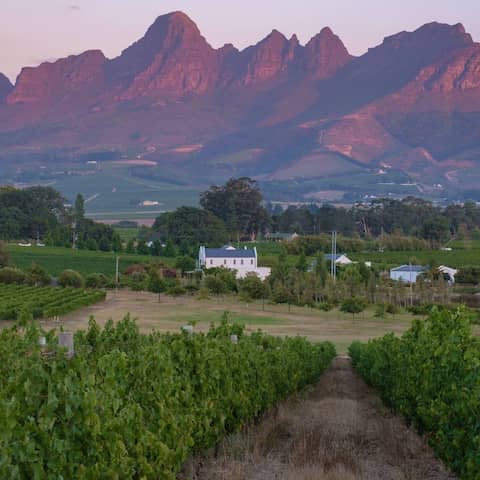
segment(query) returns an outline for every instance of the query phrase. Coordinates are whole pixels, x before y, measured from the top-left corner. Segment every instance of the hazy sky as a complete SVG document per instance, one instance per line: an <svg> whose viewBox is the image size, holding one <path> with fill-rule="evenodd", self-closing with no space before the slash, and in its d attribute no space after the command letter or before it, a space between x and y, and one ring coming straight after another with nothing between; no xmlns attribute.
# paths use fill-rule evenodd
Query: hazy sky
<svg viewBox="0 0 480 480"><path fill-rule="evenodd" d="M196 22L203 34L214 48L230 42L241 48L258 41L275 28L281 31L287 36L296 33L303 44L327 24L340 36L351 53L358 55L381 42L384 37L402 30L412 30L427 22L435 20L452 24L462 22L476 41L480 40L480 0L348 0L178 0L0 0L0 71L14 80L22 66L30 66L93 48L101 49L107 57L114 57L135 40L141 37L157 16L175 10L182 10Z"/></svg>

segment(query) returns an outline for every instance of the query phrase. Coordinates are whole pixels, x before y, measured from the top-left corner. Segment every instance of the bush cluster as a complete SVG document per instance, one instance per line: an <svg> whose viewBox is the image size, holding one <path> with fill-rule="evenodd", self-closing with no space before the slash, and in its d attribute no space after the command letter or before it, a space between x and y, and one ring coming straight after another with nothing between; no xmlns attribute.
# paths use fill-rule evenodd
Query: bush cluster
<svg viewBox="0 0 480 480"><path fill-rule="evenodd" d="M59 352L52 334L47 335L47 348L53 355L44 358L37 338L45 333L31 326L24 335L10 328L0 333L0 350L3 356L0 366L0 401L8 410L0 435L1 451L0 478L133 478L173 480L189 454L215 445L225 434L238 431L248 422L293 392L317 380L336 352L330 343L312 344L301 338L277 338L258 333L247 337L240 326L224 323L207 334L159 334L141 335L135 323L128 318L115 325L110 321L102 331L92 320L87 331L75 335L75 356L69 361Z"/></svg>
<svg viewBox="0 0 480 480"><path fill-rule="evenodd" d="M480 350L480 340L472 335L471 322L462 310L451 312L446 310L432 312L426 321L415 320L411 329L400 338L390 334L380 339L371 340L368 344L353 343L350 350L354 366L371 386L378 388L384 400L396 410L412 421L420 432L428 434L429 441L438 456L455 472L465 479L477 480L480 469L480 425L479 420L480 396L480 370L479 366Z"/></svg>

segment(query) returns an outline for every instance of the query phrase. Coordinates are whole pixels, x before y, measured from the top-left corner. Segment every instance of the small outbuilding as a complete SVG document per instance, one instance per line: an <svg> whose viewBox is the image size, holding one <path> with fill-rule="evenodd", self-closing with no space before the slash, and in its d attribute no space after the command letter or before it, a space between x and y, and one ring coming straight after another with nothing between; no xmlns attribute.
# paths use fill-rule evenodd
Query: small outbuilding
<svg viewBox="0 0 480 480"><path fill-rule="evenodd" d="M390 270L390 279L397 281L401 281L407 283L416 283L418 277L426 272L426 267L419 265L404 265L397 267Z"/></svg>
<svg viewBox="0 0 480 480"><path fill-rule="evenodd" d="M443 266L438 267L439 272L442 273L446 281L451 284L455 283L455 277L458 272L458 270L447 266L441 265Z"/></svg>
<svg viewBox="0 0 480 480"><path fill-rule="evenodd" d="M354 263L344 254L334 254L336 255L330 254L325 254L324 256L324 260L327 261L332 262L334 259L336 265L348 265Z"/></svg>

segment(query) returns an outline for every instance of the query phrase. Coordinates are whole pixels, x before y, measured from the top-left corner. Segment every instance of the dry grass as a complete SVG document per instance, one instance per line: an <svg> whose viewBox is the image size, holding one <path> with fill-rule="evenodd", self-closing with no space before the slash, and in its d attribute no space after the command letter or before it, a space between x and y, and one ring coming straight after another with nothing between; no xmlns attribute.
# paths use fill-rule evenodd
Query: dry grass
<svg viewBox="0 0 480 480"><path fill-rule="evenodd" d="M348 358L337 358L331 368L322 378L318 385L302 398L291 399L280 406L256 426L249 427L241 434L237 434L225 439L211 455L190 460L181 479L202 480L356 480L444 480L453 478L434 457L422 439L404 425L402 420L390 414L383 406L380 400L353 372Z"/></svg>
<svg viewBox="0 0 480 480"><path fill-rule="evenodd" d="M344 353L353 340L365 340L383 335L388 332L400 333L409 327L412 317L408 313L385 319L375 318L371 309L353 319L351 315L341 313L337 310L326 312L303 307L291 307L290 311L286 305L265 305L263 310L261 303L247 304L231 298L206 300L201 301L191 297L174 298L163 296L159 304L157 295L144 292L113 291L108 293L107 300L102 303L79 311L62 318L63 327L75 330L86 327L90 315L94 315L99 323L103 324L109 319L120 320L128 312L137 318L142 331L148 332L154 329L162 331L177 331L181 325L193 321L197 322L197 330L202 331L207 330L212 320L219 321L224 311L230 311L233 318L247 324L247 330L253 331L259 328L274 335L303 335L314 341L328 340L335 343L339 352Z"/></svg>

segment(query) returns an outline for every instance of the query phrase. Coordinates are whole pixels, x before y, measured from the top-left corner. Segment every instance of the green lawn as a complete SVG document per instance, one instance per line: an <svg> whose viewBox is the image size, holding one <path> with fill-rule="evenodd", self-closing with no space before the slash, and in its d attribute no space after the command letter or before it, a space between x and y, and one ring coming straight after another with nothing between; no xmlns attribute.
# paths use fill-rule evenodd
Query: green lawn
<svg viewBox="0 0 480 480"><path fill-rule="evenodd" d="M456 268L471 265L480 265L480 240L468 240L466 241L455 241L448 244L452 251L444 251L440 250L380 252L376 251L354 252L344 252L351 260L360 262L369 261L375 264L389 268L418 261L422 264L430 264L434 262L438 265L445 265ZM256 246L259 256L259 263L263 266L274 266L282 248L282 242L258 242L250 246ZM288 260L290 264L295 264L299 257L294 255L289 255Z"/></svg>
<svg viewBox="0 0 480 480"><path fill-rule="evenodd" d="M122 241L127 242L130 240L135 239L138 237L139 229L140 231L139 227L119 227L113 226L114 230L119 234L122 240Z"/></svg>
<svg viewBox="0 0 480 480"><path fill-rule="evenodd" d="M12 264L21 269L29 269L33 261L41 266L51 275L56 276L66 269L72 269L78 271L83 275L87 275L93 273L103 273L112 278L115 274L116 260L117 254L110 252L105 252L82 250L75 250L66 248L54 247L22 247L14 245L8 245L8 250L10 254L10 260ZM160 261L164 263L171 263L171 259L148 256L120 254L120 259L119 266L120 272L124 271L129 265L137 263Z"/></svg>
<svg viewBox="0 0 480 480"><path fill-rule="evenodd" d="M220 323L223 317L223 312L217 312L199 311L192 313L175 311L170 316L166 315L164 318L165 321L172 321L187 324L191 322L200 323ZM246 313L230 312L228 315L228 322L242 324L250 326L281 325L287 324L289 320L280 318L274 318L266 316L252 315Z"/></svg>

